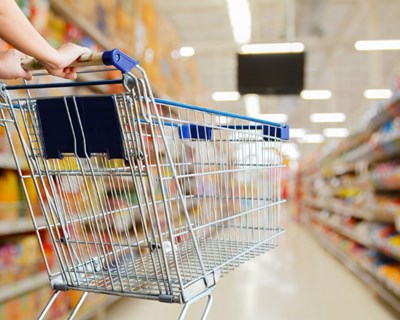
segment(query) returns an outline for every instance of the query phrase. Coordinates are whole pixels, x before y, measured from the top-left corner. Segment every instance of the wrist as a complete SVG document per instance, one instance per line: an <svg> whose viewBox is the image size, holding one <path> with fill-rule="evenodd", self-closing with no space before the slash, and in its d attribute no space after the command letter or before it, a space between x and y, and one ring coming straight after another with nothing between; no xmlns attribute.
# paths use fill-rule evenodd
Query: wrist
<svg viewBox="0 0 400 320"><path fill-rule="evenodd" d="M64 68L63 64L63 60L61 55L56 49L52 48L51 52L47 52L42 55L43 56L37 57L38 62L39 60L41 64L47 68L54 69L60 69Z"/></svg>

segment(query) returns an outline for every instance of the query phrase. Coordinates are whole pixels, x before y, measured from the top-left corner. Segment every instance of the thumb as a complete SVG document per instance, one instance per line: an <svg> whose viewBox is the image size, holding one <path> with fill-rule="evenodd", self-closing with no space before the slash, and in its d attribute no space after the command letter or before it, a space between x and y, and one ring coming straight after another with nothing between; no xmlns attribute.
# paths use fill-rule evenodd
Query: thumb
<svg viewBox="0 0 400 320"><path fill-rule="evenodd" d="M18 78L22 78L26 80L32 80L32 72L30 71L25 70L21 65L16 71L16 77Z"/></svg>
<svg viewBox="0 0 400 320"><path fill-rule="evenodd" d="M32 72L28 71L25 71L24 69L24 74L21 76L26 80L32 80Z"/></svg>

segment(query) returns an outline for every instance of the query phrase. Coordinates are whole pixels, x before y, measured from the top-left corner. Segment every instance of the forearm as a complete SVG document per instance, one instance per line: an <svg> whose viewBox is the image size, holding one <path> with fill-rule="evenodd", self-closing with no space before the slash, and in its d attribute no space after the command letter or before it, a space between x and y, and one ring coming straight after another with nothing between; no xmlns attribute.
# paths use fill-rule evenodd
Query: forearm
<svg viewBox="0 0 400 320"><path fill-rule="evenodd" d="M56 66L59 60L59 53L51 46L47 42L35 29L19 8L14 0L1 0L0 11L0 37L18 50L24 53L48 64Z"/></svg>

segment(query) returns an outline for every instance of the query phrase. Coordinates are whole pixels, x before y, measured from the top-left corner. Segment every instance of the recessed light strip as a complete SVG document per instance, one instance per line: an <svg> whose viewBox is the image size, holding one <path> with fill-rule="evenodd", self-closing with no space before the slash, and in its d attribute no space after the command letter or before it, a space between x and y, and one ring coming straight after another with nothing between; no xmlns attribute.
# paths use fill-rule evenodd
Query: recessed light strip
<svg viewBox="0 0 400 320"><path fill-rule="evenodd" d="M297 141L300 143L322 143L324 140L324 136L321 134L307 134L303 137L298 139Z"/></svg>
<svg viewBox="0 0 400 320"><path fill-rule="evenodd" d="M389 89L368 89L364 91L364 94L363 94L366 99L388 99L392 97L392 91Z"/></svg>
<svg viewBox="0 0 400 320"><path fill-rule="evenodd" d="M290 128L290 137L293 138L300 138L305 136L306 134L306 130L302 128Z"/></svg>
<svg viewBox="0 0 400 320"><path fill-rule="evenodd" d="M323 135L328 138L341 138L348 137L349 135L349 130L346 128L325 128L323 131Z"/></svg>
<svg viewBox="0 0 400 320"><path fill-rule="evenodd" d="M331 98L332 96L332 94L330 90L303 90L300 95L305 100L327 100Z"/></svg>
<svg viewBox="0 0 400 320"><path fill-rule="evenodd" d="M304 44L299 42L295 42L297 43L277 43L255 44L246 44L241 47L241 53L246 54L252 54L275 53L288 53L303 52L304 50Z"/></svg>
<svg viewBox="0 0 400 320"><path fill-rule="evenodd" d="M246 113L248 116L255 117L259 114L260 114L260 98L258 95L254 94L248 94L244 96L245 107L246 109Z"/></svg>
<svg viewBox="0 0 400 320"><path fill-rule="evenodd" d="M223 92L214 92L212 95L212 99L215 101L235 101L239 100L240 96L240 93L236 91L227 91Z"/></svg>
<svg viewBox="0 0 400 320"><path fill-rule="evenodd" d="M248 0L227 0L227 6L233 34L235 42L238 44L242 44L250 42L251 38L251 15Z"/></svg>
<svg viewBox="0 0 400 320"><path fill-rule="evenodd" d="M193 47L185 46L187 47L181 47L179 51L180 56L185 57L190 57L194 55L195 53L195 51Z"/></svg>
<svg viewBox="0 0 400 320"><path fill-rule="evenodd" d="M366 40L363 40L355 42L355 49L361 51L365 51L384 50L400 50L400 40L372 40L364 41Z"/></svg>
<svg viewBox="0 0 400 320"><path fill-rule="evenodd" d="M346 115L343 113L315 113L310 115L310 121L313 122L317 123L326 122L344 122L346 119Z"/></svg>

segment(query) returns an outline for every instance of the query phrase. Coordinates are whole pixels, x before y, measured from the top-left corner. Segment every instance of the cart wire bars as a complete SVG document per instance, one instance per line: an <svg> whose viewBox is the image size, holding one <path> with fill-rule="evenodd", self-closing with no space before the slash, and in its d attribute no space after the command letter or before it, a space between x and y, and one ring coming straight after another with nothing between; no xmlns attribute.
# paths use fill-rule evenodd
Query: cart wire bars
<svg viewBox="0 0 400 320"><path fill-rule="evenodd" d="M61 96L46 98L33 98L31 92L39 88L104 85L107 81L68 83L25 84L17 86L1 86L0 123L5 129L17 167L54 294L39 318L43 318L60 291L79 290L84 292L69 318L74 317L88 292L116 295L185 304L179 319L184 318L190 303L208 296L208 302L202 318L206 318L212 302L212 290L221 277L241 264L277 246L279 236L283 231L279 225L279 205L285 201L281 198L282 142L288 139L288 127L262 120L154 98L145 72L134 60L117 50L113 49L111 63L122 71L123 92L115 95ZM12 98L10 92L17 89L26 93L22 98ZM128 66L121 66L121 56L124 63L128 60Z"/></svg>

